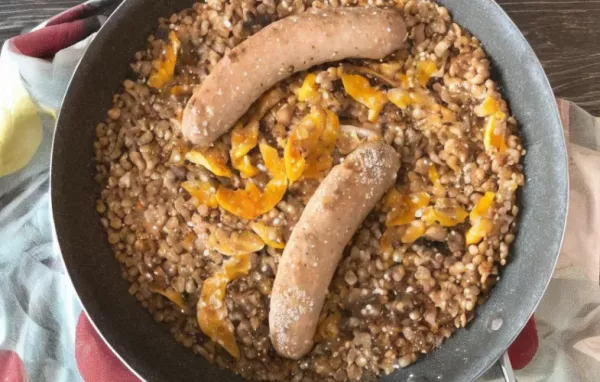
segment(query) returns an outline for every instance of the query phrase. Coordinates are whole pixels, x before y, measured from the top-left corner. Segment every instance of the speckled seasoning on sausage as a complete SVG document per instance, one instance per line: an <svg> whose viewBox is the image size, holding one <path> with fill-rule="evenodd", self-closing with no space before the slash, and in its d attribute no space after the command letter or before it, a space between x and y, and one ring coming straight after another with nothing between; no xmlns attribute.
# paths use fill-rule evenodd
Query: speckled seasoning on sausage
<svg viewBox="0 0 600 382"><path fill-rule="evenodd" d="M309 352L313 345L313 338L329 284L346 246L364 219L394 182L400 167L399 155L392 147L382 142L374 142L362 145L349 155L344 162L333 168L320 185L309 201L293 231L282 256L272 291L269 318L271 340L276 351L284 358L298 359Z"/></svg>
<svg viewBox="0 0 600 382"><path fill-rule="evenodd" d="M182 125L183 135L195 145L202 147L209 146L220 136L229 130L260 95L277 83L295 73L322 63L352 58L380 59L403 46L407 35L403 17L399 11L392 9L358 8L314 10L297 15L293 15L271 24L236 47L218 63L210 74L195 91L184 111Z"/></svg>

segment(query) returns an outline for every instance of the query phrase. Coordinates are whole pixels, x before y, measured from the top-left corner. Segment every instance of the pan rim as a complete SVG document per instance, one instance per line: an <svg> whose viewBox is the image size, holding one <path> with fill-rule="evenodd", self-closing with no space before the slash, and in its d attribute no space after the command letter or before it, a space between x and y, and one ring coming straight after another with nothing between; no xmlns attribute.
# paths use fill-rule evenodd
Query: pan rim
<svg viewBox="0 0 600 382"><path fill-rule="evenodd" d="M537 55L521 31L512 19L495 0L487 0L497 13L507 21L518 33L519 37L530 52L530 56L535 60L535 64L539 67L543 75L542 79L546 88L552 96L555 102L552 109L554 122L564 129L552 87L540 61ZM478 379L496 364L523 330L527 323L533 316L552 280L553 271L545 282L541 290L541 294L533 306L526 320L523 320L516 331L507 342L505 349L498 351L494 361L489 363L487 367L480 371L470 382L474 382ZM557 252L552 263L552 269L554 270L558 261L559 255L564 242L564 238L566 230L568 209L569 205L570 185L568 166L564 166L563 177L566 187L563 197L563 202L564 208L561 214L562 223L560 238L558 244ZM567 142L564 133L561 140L561 149L564 162L568 164L569 158L568 159Z"/></svg>
<svg viewBox="0 0 600 382"><path fill-rule="evenodd" d="M56 156L62 155L54 145L57 145L59 130L61 123L62 107L57 120L57 127L54 132L52 142L51 156L50 185L50 211L52 218L52 232L54 240L62 254L64 235L59 235L60 227L57 227L55 216L54 205L59 203L57 197L54 192L55 188L53 185L59 179L55 179L55 174L54 165L56 160ZM141 380L145 380L130 364L124 357L119 354L102 333L92 316L85 305L73 280L72 273L76 272L75 266L63 258L67 273L74 287L75 294L88 318L102 339L113 352L126 366L130 370ZM559 214L562 221L561 233L557 252L552 263L552 269L555 268L563 241L566 227L566 218L568 209L569 195L569 187L568 166L565 166L563 173L563 179L565 187L564 193L562 196L564 208ZM506 21L507 19L515 30L519 31L519 38L523 40L532 57L535 57L535 65L539 67L543 75L544 86L549 93L553 96L549 81L538 59L530 45L514 23L499 5L494 0L486 0ZM551 274L543 283L542 293L533 306L529 315L530 318L541 301L541 297L547 288L551 280ZM562 152L564 163L568 163L567 143L563 134L560 140L560 149ZM118 14L133 0L124 0L107 21L107 24ZM513 342L525 325L527 321L525 319L511 338L505 341L507 344L506 348ZM562 125L559 115L558 109L555 103L552 112L552 118L558 126ZM93 43L100 40L108 33L107 29L102 28L98 33ZM472 380L479 378L496 361L490 361L486 368L480 370L479 374L475 376ZM500 358L506 349L502 350L498 350L491 358L495 360ZM85 58L85 54L76 68L75 73L79 70L81 64ZM62 101L68 98L68 91ZM68 88L70 88L73 81L72 77ZM63 237L62 241L59 237Z"/></svg>
<svg viewBox="0 0 600 382"><path fill-rule="evenodd" d="M74 294L82 309L82 313L86 315L87 319L103 342L124 366L141 381L146 381L146 379L126 361L107 339L99 328L82 299L73 279L74 268L64 259L61 241L59 237L54 213L55 197L53 183L54 185L54 170L55 156L57 152L55 145L57 144L57 137L61 120L61 115L63 111L63 105L68 96L70 88L75 80L75 75L79 70L88 52L87 48L76 66L66 88L67 90L63 96L60 104L61 106L56 118L55 127L52 136L50 155L49 188L50 192L49 211L51 218L51 228L52 240L58 250ZM108 32L104 26L106 25L125 8L129 0L123 0L109 16L93 38L91 44L95 43L99 36L101 37Z"/></svg>

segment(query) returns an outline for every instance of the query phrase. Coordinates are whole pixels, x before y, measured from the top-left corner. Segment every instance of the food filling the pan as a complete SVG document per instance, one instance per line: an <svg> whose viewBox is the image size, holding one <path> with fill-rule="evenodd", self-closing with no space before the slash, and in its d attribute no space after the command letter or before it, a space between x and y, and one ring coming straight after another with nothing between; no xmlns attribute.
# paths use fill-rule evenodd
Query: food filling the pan
<svg viewBox="0 0 600 382"><path fill-rule="evenodd" d="M520 161L525 152L519 137L519 128L490 73L490 62L479 41L453 22L446 8L425 0L234 1L210 0L160 20L145 49L136 53L132 76L124 81L104 122L96 126L97 181L104 187L96 206L131 294L160 322L168 325L177 341L216 364L232 370L251 380L332 381L372 380L417 361L420 354L431 352L456 330L466 326L498 280L499 269L506 264L515 233L517 212L516 189L525 182ZM340 7L371 7L370 17L399 17L406 27L406 41L380 34L387 28L373 28L372 42L381 44L382 59L353 57L372 57L355 37L358 53L340 61L335 55L303 70L300 56L296 66L263 91L270 62L277 56L278 39L313 45L328 48L353 33L341 18L357 10L341 11ZM236 103L219 104L220 95L200 88L213 80L223 58L231 61L232 72L216 83L261 94L258 99L243 99L246 92L235 94ZM272 54L259 55L253 68L239 69L247 50L234 49L269 25L280 33L274 39L244 46L272 45ZM212 98L211 105L190 114L186 105ZM330 19L304 27L307 11ZM277 27L294 19L305 28ZM213 121L219 135L203 134ZM324 21L340 26L341 30L321 27ZM404 30L388 28L392 35ZM233 118L231 126L220 123Z"/></svg>

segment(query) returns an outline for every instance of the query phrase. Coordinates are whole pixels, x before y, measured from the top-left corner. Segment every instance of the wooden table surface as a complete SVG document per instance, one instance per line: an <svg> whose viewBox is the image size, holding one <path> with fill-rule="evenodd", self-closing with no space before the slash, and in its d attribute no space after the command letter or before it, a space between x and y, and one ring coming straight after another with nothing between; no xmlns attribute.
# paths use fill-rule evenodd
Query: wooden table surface
<svg viewBox="0 0 600 382"><path fill-rule="evenodd" d="M534 49L542 62L556 95L574 101L596 116L600 116L600 29L598 25L600 18L600 0L497 0L519 27ZM67 8L81 2L81 0L0 0L0 42L11 36L19 33L25 28L31 27Z"/></svg>

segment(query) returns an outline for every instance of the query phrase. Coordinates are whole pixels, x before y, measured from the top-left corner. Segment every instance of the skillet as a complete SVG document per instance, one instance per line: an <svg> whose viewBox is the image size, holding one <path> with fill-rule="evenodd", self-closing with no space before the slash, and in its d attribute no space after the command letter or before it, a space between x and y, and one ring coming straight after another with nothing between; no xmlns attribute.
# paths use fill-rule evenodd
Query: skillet
<svg viewBox="0 0 600 382"><path fill-rule="evenodd" d="M111 105L112 95L118 91L136 51L144 46L147 35L153 31L159 18L193 5L194 0L125 0L108 20L84 55L68 88L58 120L53 143L51 169L51 205L55 236L72 282L85 310L105 341L127 366L142 379L157 381L201 380L218 382L241 381L241 377L220 369L176 343L165 326L159 326L128 292L128 284L123 279L95 210L95 201L100 192L94 180L93 144L96 124L103 119ZM499 359L533 313L549 282L558 256L565 226L568 195L567 159L564 137L552 91L542 68L533 51L517 28L493 0L440 0L450 11L455 21L469 30L481 40L493 63L493 77L499 84L521 126L522 137L527 151L524 161L526 184L519 195L521 206L518 235L511 249L510 260L486 303L477 309L475 318L466 329L459 330L439 348L413 365L382 378L382 381L473 381Z"/></svg>

